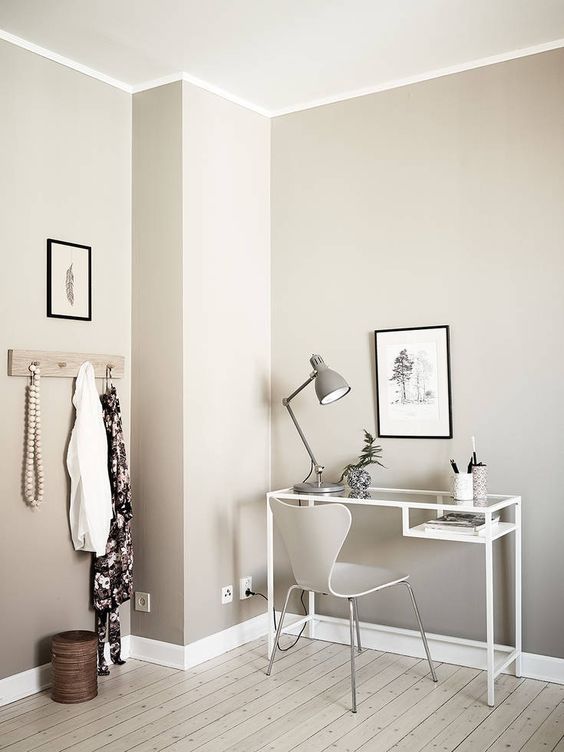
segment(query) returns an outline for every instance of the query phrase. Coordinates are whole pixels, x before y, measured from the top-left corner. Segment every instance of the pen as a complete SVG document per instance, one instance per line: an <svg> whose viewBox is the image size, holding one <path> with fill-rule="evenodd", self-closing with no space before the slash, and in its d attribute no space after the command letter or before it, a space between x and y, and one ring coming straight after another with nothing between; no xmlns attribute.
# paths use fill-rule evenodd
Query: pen
<svg viewBox="0 0 564 752"><path fill-rule="evenodd" d="M451 459L450 462L452 468L454 473L457 474L459 473L459 470L455 461L453 460L455 459Z"/></svg>

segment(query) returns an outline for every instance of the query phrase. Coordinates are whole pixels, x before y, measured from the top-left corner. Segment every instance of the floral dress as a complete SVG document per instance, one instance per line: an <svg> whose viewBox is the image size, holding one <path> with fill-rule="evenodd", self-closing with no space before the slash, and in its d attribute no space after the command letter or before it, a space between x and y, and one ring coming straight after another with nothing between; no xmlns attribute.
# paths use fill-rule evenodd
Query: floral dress
<svg viewBox="0 0 564 752"><path fill-rule="evenodd" d="M132 581L133 559L132 541L130 528L132 516L130 480L124 441L119 399L115 388L112 384L101 398L108 443L108 466L112 497L113 514L105 554L94 558L93 603L96 613L96 621L98 637L98 675L109 675L109 669L104 657L104 645L107 631L109 632L110 654L113 664L123 664L121 657L121 646L119 605L131 598L133 585Z"/></svg>

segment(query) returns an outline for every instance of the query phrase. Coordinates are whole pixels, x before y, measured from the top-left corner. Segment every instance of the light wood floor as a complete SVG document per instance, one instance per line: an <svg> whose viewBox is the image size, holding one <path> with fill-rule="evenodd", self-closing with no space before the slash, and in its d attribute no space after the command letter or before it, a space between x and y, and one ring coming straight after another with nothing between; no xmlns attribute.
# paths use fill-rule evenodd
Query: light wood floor
<svg viewBox="0 0 564 752"><path fill-rule="evenodd" d="M485 675L477 670L444 664L438 666L439 685L430 682L426 661L367 650L358 659L358 714L350 714L349 654L348 647L304 639L277 661L272 677L265 677L265 645L262 639L185 672L131 660L121 667L112 667L110 677L99 678L99 697L81 705L62 705L52 702L46 691L0 709L0 747L10 752L95 752L127 752L188 751L211 752L273 752L339 750L414 752L422 751L497 752L564 751L564 686L508 676L498 678L495 710L485 705Z"/></svg>

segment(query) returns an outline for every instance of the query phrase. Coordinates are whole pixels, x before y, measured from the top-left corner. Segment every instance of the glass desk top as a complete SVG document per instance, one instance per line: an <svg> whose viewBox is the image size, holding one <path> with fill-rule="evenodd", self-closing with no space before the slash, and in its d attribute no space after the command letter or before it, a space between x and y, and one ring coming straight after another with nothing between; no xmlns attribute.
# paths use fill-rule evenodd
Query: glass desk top
<svg viewBox="0 0 564 752"><path fill-rule="evenodd" d="M485 499L465 501L453 499L449 491L419 490L370 487L364 494L355 494L348 489L339 494L296 493L290 488L270 492L267 496L284 499L302 499L313 500L317 502L335 502L381 506L387 506L431 509L438 507L462 511L473 511L479 509L486 509L495 510L520 503L521 499L518 495L506 494L490 494Z"/></svg>

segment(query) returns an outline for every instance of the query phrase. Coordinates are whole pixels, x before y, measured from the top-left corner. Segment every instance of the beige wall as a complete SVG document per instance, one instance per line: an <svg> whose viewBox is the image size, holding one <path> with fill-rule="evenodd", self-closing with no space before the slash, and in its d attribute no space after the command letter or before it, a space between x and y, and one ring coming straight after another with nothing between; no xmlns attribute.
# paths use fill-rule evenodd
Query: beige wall
<svg viewBox="0 0 564 752"><path fill-rule="evenodd" d="M183 485L183 470L182 255L182 84L176 83L133 95L133 276L132 319L133 380L132 401L132 461L135 514L134 531L135 557L134 588L151 594L151 613L132 612L134 634L176 644L184 644Z"/></svg>
<svg viewBox="0 0 564 752"><path fill-rule="evenodd" d="M130 187L131 103L128 94L0 41L0 185L2 270L0 274L0 352L5 360L8 348L22 348L119 353L127 357L127 377L118 384L126 427L129 421L130 311ZM71 380L46 378L42 383L43 450L46 479L45 503L40 512L32 512L22 500L21 489L25 379L7 377L5 367L0 373L0 572L0 678L49 661L49 637L60 630L94 627L94 615L89 607L91 555L73 550L68 524L68 490L65 463L66 448L73 417ZM46 240L49 236L93 246L93 322L65 321L46 317ZM122 622L125 634L129 633L128 606Z"/></svg>
<svg viewBox="0 0 564 752"><path fill-rule="evenodd" d="M259 600L238 602L238 578L244 575L254 575L257 587L264 587L264 506L261 499L269 476L269 380L270 358L269 282L270 278L269 229L270 121L186 83L164 86L133 96L133 472L137 514L135 528L136 555L135 588L151 592L151 614L133 613L133 633L175 644L188 644L265 611ZM232 605L221 606L221 587L231 583L237 591Z"/></svg>
<svg viewBox="0 0 564 752"><path fill-rule="evenodd" d="M186 568L185 613L185 643L190 643L265 611L260 598L239 602L238 578L251 574L256 588L265 588L264 511L263 493L269 482L270 316L270 122L265 118L184 82L183 89L184 238L185 552ZM221 586L231 584L236 588L232 605L220 605Z"/></svg>
<svg viewBox="0 0 564 752"><path fill-rule="evenodd" d="M557 477L564 412L557 397L564 370L559 340L563 318L564 160L563 51L548 53L275 119L270 121L183 82L133 96L133 300L130 291L131 98L122 92L9 45L0 42L0 167L3 214L0 233L5 262L0 287L1 346L128 353L133 332L132 468L135 506L136 589L152 592L152 614L134 614L135 634L184 645L264 611L261 600L238 601L238 577L252 574L256 589L264 589L264 489L269 486L270 363L273 369L273 486L287 485L306 474L308 460L279 401L309 373L308 356L315 350L348 378L354 390L343 402L321 409L309 392L295 406L316 452L334 474L359 451L363 427L375 427L373 329L443 323L451 324L455 439L451 441L383 440L387 469L374 471L375 483L419 487L446 486L449 456L466 458L469 434L476 434L490 467L492 490L523 493L525 650L564 657L559 576L563 564L559 539L564 513ZM88 596L90 557L73 551L68 532L64 455L72 418L70 382L51 378L43 382L44 451L47 477L46 506L37 514L26 508L20 493L24 381L1 375L0 400L2 572L2 632L0 678L47 661L48 636L62 629L93 626ZM429 631L483 638L482 565L477 547L402 540L396 513L356 511L349 554L359 559L406 567L413 575ZM93 244L94 322L61 322L45 318L45 239L50 236ZM411 613L400 594L389 593L364 602L362 619L412 627ZM500 638L510 638L506 600L499 604ZM234 604L220 606L220 587L234 585ZM119 385L126 424L129 413L128 379ZM270 266L270 169L272 173L272 272ZM496 559L500 581L506 580L502 549ZM322 609L339 614L337 604L322 598ZM270 326L269 279L272 283L272 330Z"/></svg>
<svg viewBox="0 0 564 752"><path fill-rule="evenodd" d="M555 51L275 119L272 132L272 319L273 417L273 485L280 488L304 476L309 461L279 401L309 373L308 357L314 350L345 375L352 387L349 397L323 409L310 393L301 394L294 407L319 457L334 474L361 449L363 427L375 427L373 329L450 323L451 327L454 427L454 440L382 440L386 468L373 471L375 484L419 488L447 487L449 457L467 460L470 434L476 434L490 471L492 491L522 493L524 501L524 648L532 652L564 657L564 603L561 598L563 495L560 480L564 410L560 396L564 379L563 328L564 231L564 51ZM410 570L429 631L484 639L483 567L478 547L401 539L399 514L355 511L350 556L366 562L384 562ZM392 592L363 600L361 618L402 626L414 626L404 594ZM497 625L502 638L509 636L501 608ZM322 608L338 614L336 603L322 598ZM501 557L497 557L498 575L504 577Z"/></svg>

